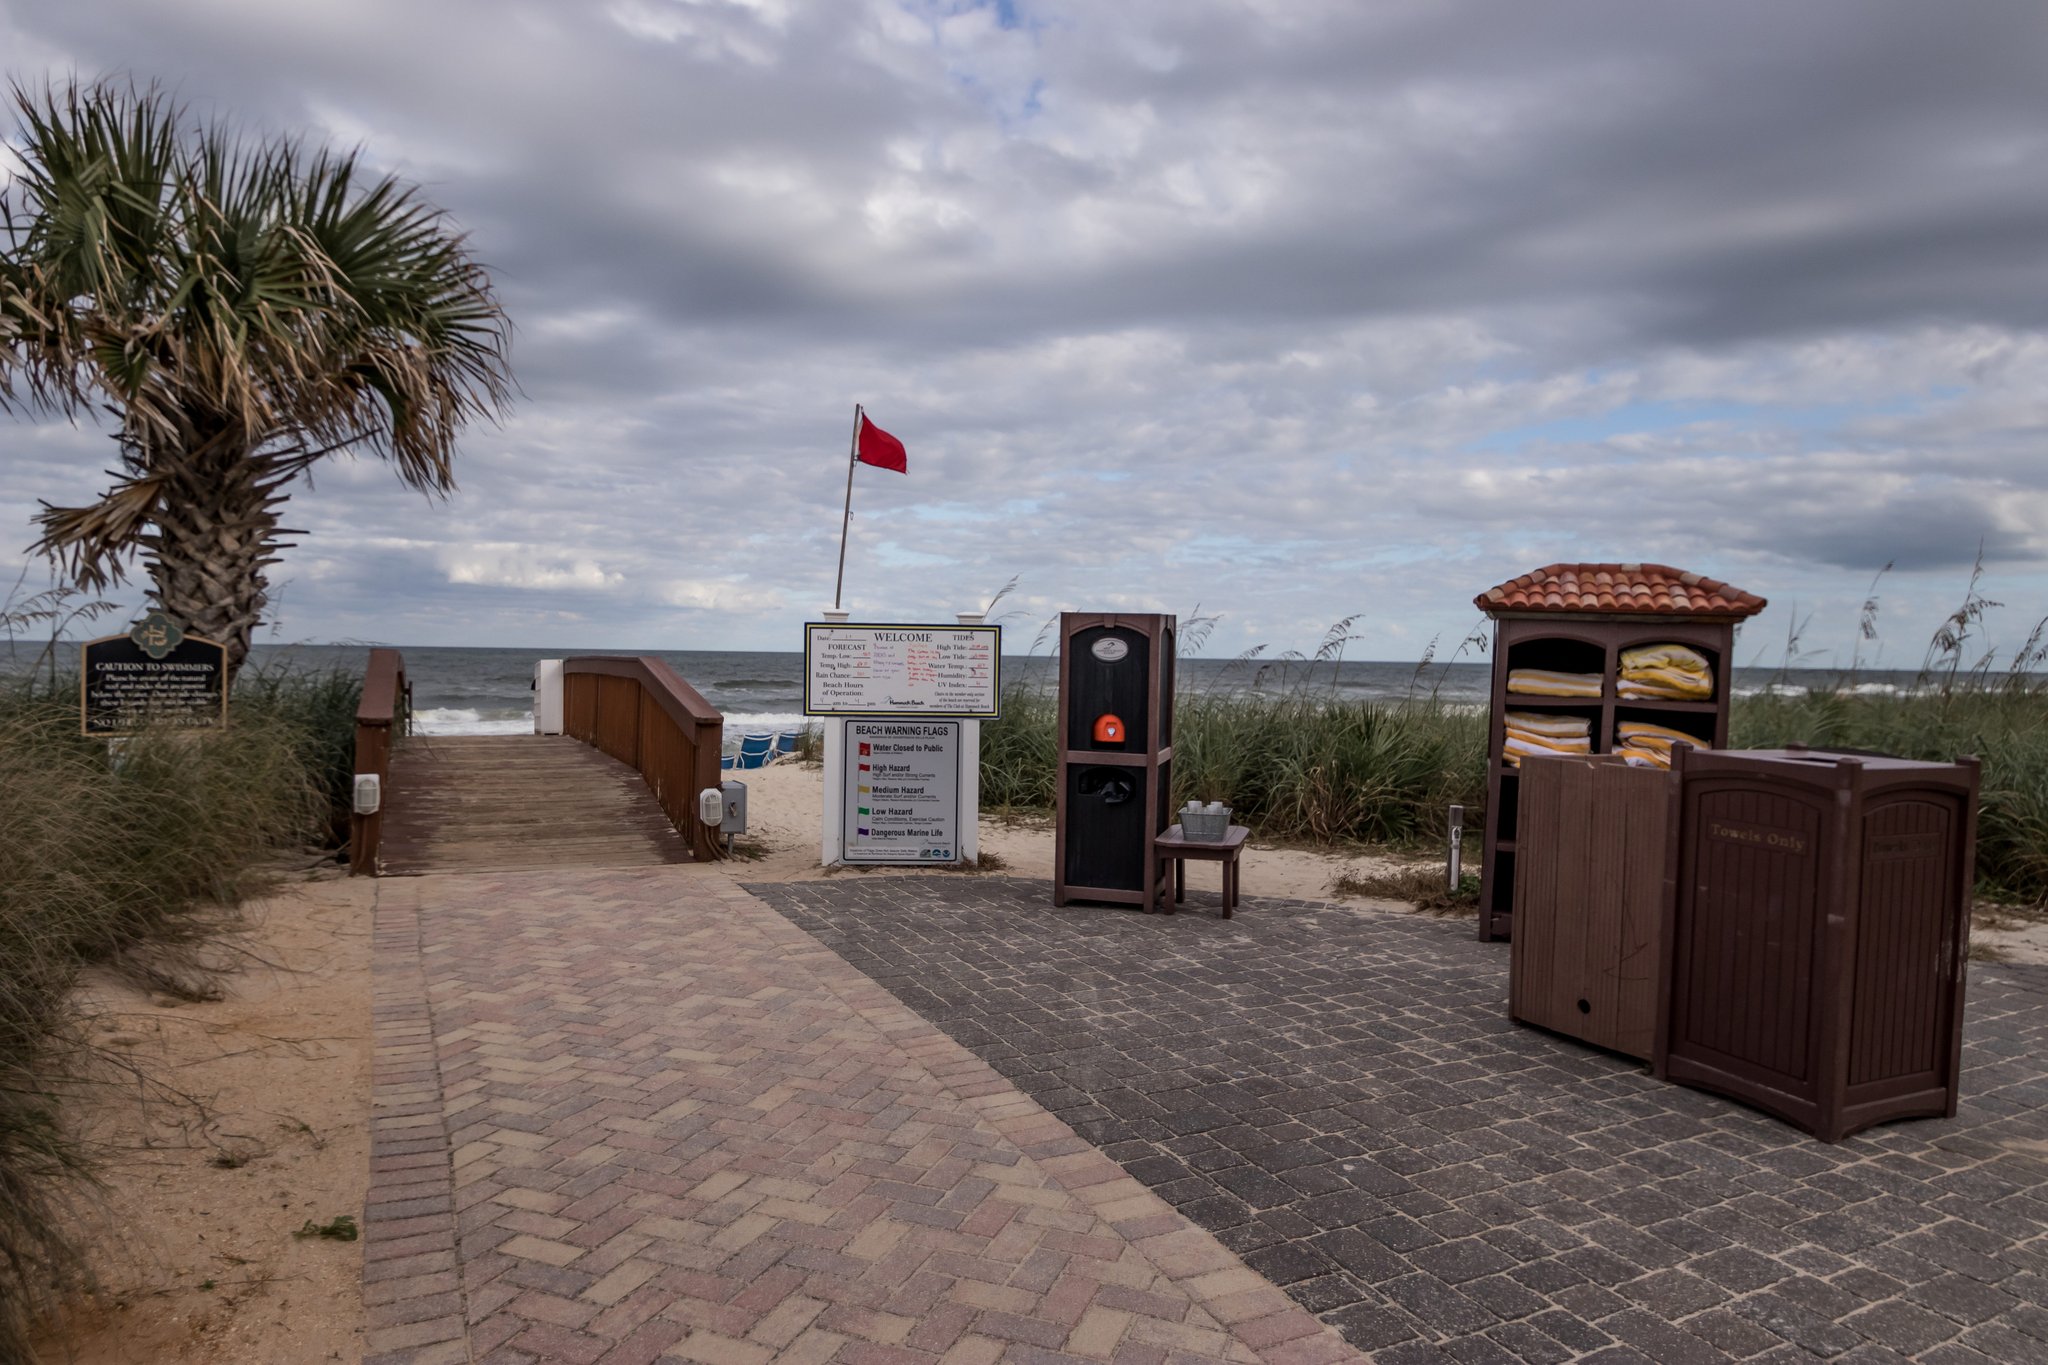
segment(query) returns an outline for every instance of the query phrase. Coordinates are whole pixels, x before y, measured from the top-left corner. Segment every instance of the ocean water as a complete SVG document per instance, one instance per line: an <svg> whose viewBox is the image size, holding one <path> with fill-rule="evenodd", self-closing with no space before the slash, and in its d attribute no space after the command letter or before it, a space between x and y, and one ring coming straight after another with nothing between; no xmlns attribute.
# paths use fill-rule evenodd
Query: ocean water
<svg viewBox="0 0 2048 1365"><path fill-rule="evenodd" d="M636 651L405 647L402 651L413 687L416 728L425 733L456 734L531 733L533 665L540 658ZM1183 689L1234 692L1295 686L1305 678L1339 698L1389 700L1437 691L1445 702L1482 704L1486 700L1490 674L1486 663L1437 666L1422 676L1414 663L1345 662L1341 665L1261 664L1224 660L1182 659L1179 676ZM803 715L803 655L797 652L680 651L656 653L724 714L729 740L743 731L794 729L813 722ZM254 667L361 667L365 652L362 647L258 645L251 653ZM1055 661L1043 657L1005 656L1002 663L1004 685L1055 685Z"/></svg>
<svg viewBox="0 0 2048 1365"><path fill-rule="evenodd" d="M439 734L517 734L532 732L532 678L538 658L639 652L627 650L405 646L402 651L414 690L415 724L421 732ZM1423 666L1413 662L1347 661L1337 665L1196 658L1179 661L1179 682L1183 691L1235 693L1279 692L1308 684L1338 700L1394 701L1432 696L1445 704L1483 706L1489 697L1491 663L1485 660ZM782 730L803 726L801 652L709 651L657 651L724 715L731 744L745 731ZM1736 696L1772 690L1795 693L1839 687L1863 693L1898 694L1913 692L1919 683L1914 672L1862 672L1851 681L1828 669L1736 668ZM251 666L360 670L367 654L364 646L258 644L252 649ZM1053 686L1056 661L1040 656L1004 656L1003 683ZM0 640L0 673L18 672L40 655L41 645ZM59 670L76 668L76 645L60 647Z"/></svg>
<svg viewBox="0 0 2048 1365"><path fill-rule="evenodd" d="M1232 694L1287 691L1307 684L1339 701L1390 701L1433 697L1447 705L1485 706L1489 696L1492 664L1485 660L1423 666L1411 661L1345 661L1338 665L1194 658L1179 661L1179 685L1184 691ZM531 733L533 667L539 658L627 651L407 647L403 651L414 692L416 726L425 733L458 734ZM802 714L803 658L801 652L683 651L657 653L724 714L729 743L744 731L794 729L811 722ZM1831 670L1735 669L1736 696L1772 691L1795 693L1839 687L1863 693L1898 694L1914 691L1918 680L1913 672L1864 672L1849 681ZM259 666L361 667L362 647L257 645L251 659ZM1003 657L1004 685L1056 686L1056 660L1041 655Z"/></svg>

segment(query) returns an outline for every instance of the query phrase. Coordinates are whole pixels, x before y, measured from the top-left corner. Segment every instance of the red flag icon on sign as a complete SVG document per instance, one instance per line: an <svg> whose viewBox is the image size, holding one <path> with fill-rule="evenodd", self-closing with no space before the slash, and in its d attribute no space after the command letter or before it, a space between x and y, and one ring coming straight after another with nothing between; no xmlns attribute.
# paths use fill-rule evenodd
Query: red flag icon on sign
<svg viewBox="0 0 2048 1365"><path fill-rule="evenodd" d="M907 452L902 442L867 419L863 413L860 424L857 443L857 457L859 462L901 473L907 473Z"/></svg>
<svg viewBox="0 0 2048 1365"><path fill-rule="evenodd" d="M867 742L861 742L859 745L859 755L863 757L871 756L871 744Z"/></svg>

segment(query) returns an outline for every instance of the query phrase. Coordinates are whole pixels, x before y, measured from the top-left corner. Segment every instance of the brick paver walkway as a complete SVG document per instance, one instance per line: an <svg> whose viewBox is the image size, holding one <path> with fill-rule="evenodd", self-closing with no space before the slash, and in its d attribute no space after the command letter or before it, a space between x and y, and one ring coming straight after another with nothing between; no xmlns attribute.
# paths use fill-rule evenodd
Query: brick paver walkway
<svg viewBox="0 0 2048 1365"><path fill-rule="evenodd" d="M2048 967L1972 967L1960 1117L1884 1125L1832 1148L1720 1098L1657 1083L1640 1065L1512 1024L1506 1016L1507 945L1474 943L1469 923L1257 899L1226 923L1209 911L1165 917L1079 906L1055 910L1045 882L979 879L844 879L755 890L996 1068L1379 1361L1811 1359L2048 1362Z"/></svg>
<svg viewBox="0 0 2048 1365"><path fill-rule="evenodd" d="M797 1362L1156 1365L1184 1359L1310 1365L1355 1358L1340 1338L986 1065L713 868L427 877L380 882L376 920L376 1065L371 1188L365 1212L365 1288L371 1362Z"/></svg>

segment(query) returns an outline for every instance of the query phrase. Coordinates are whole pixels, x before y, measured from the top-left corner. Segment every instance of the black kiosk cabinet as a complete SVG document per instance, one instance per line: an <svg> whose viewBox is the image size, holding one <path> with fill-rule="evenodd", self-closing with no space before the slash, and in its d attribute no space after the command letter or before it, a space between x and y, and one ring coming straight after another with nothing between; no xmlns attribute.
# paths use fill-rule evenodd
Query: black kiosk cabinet
<svg viewBox="0 0 2048 1365"><path fill-rule="evenodd" d="M1156 839L1171 823L1172 717L1177 621L1172 615L1065 612L1061 615L1058 726L1059 757L1054 903L1063 906L1076 899L1172 908L1169 861L1157 854Z"/></svg>

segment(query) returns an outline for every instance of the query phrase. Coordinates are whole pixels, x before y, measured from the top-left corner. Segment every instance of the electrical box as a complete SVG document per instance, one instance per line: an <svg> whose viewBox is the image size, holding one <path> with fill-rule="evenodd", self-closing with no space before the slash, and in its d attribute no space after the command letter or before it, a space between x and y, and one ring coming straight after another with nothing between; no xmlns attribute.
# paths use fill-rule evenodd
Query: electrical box
<svg viewBox="0 0 2048 1365"><path fill-rule="evenodd" d="M744 834L747 830L747 788L745 783L735 780L726 780L721 783L720 792L723 808L722 817L716 826L721 833L732 835Z"/></svg>
<svg viewBox="0 0 2048 1365"><path fill-rule="evenodd" d="M353 813L360 816L376 815L381 809L381 778L375 773L359 773L354 776L352 808Z"/></svg>

